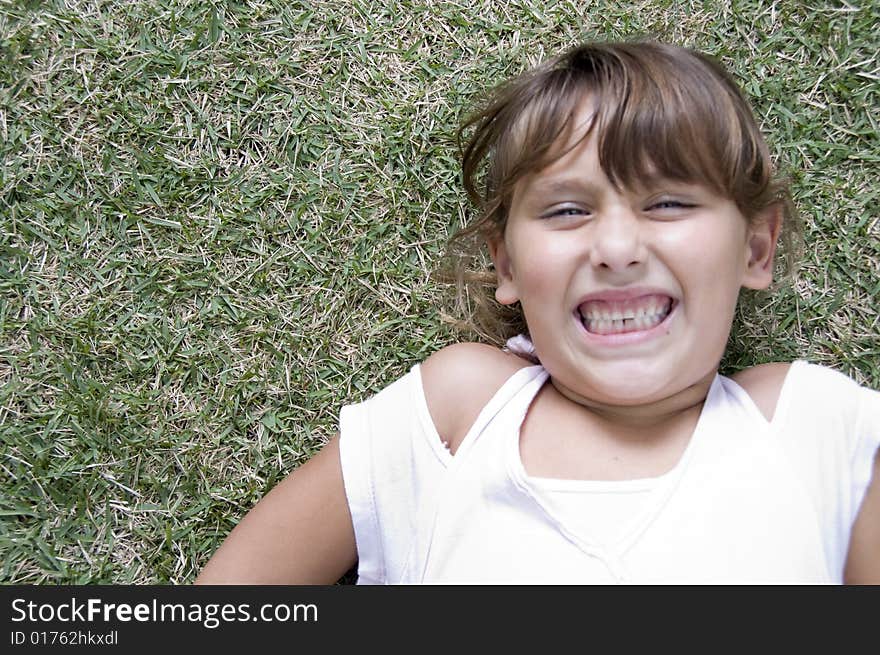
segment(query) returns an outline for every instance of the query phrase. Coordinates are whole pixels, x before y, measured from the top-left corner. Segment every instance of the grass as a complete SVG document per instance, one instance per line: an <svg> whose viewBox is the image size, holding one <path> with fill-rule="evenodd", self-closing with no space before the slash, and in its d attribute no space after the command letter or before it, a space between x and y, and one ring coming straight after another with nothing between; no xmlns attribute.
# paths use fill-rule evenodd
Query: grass
<svg viewBox="0 0 880 655"><path fill-rule="evenodd" d="M334 431L339 406L365 398L457 336L441 319L442 293L428 280L448 234L466 218L452 141L455 125L485 87L580 40L649 34L702 49L721 57L744 84L779 156L793 176L807 247L796 284L758 302L757 316L741 315L726 367L798 357L837 367L869 386L880 387L878 335L878 88L876 3L726 2L426 2L353 0L220 2L64 0L0 2L0 480L0 581L7 583L189 583L242 515L276 482L315 452Z"/></svg>

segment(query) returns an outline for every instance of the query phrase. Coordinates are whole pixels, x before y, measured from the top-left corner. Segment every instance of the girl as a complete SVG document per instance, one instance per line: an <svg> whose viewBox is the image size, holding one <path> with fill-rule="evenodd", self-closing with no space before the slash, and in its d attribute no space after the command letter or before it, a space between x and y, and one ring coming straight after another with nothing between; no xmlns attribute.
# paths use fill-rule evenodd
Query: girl
<svg viewBox="0 0 880 655"><path fill-rule="evenodd" d="M238 525L198 578L199 583L332 583L357 561L359 583L781 583L880 582L880 494L875 457L880 439L880 393L861 387L840 373L804 362L764 364L725 378L718 371L741 289L762 289L771 284L779 237L788 238L793 217L786 185L774 175L767 148L747 104L727 73L709 58L679 47L644 42L582 45L497 90L485 109L468 123L474 133L464 151L464 185L479 209L478 220L463 233L486 243L494 266L494 300L481 299L480 277L460 276L464 293L477 302L481 330L498 343L515 332L506 349L466 342L442 349L370 400L341 409L340 435L265 497Z"/></svg>

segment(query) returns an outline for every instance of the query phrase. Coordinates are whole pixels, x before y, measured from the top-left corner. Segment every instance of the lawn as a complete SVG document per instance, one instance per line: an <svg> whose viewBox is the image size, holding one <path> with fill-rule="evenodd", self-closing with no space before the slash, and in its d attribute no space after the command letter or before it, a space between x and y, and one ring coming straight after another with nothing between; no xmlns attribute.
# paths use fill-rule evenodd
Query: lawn
<svg viewBox="0 0 880 655"><path fill-rule="evenodd" d="M724 370L799 357L838 368L872 387L880 387L880 274L877 24L880 10L877 2L676 2L344 1L0 0L0 482L0 583L189 583L240 518L262 495L333 435L340 405L363 400L435 350L462 337L447 322L446 293L431 277L449 236L469 216L456 171L455 127L486 87L581 40L651 36L704 50L725 61L743 85L793 187L805 227L802 264L795 281L756 301L756 311L740 316Z"/></svg>

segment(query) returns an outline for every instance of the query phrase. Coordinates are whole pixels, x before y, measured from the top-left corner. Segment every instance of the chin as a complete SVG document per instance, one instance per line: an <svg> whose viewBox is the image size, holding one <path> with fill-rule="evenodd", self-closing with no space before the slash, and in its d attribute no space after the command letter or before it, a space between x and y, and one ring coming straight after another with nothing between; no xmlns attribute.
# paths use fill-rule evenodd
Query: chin
<svg viewBox="0 0 880 655"><path fill-rule="evenodd" d="M552 378L571 391L574 396L582 398L587 405L593 402L610 405L631 406L652 403L675 394L679 389L675 388L675 376L664 376L655 370L646 375L644 367L630 366L625 367L613 366L596 366L592 364L588 374L578 373L571 375L555 375L552 369L548 369Z"/></svg>
<svg viewBox="0 0 880 655"><path fill-rule="evenodd" d="M703 367L690 366L683 368L679 357L653 358L611 362L591 361L581 381L587 389L593 389L593 393L602 396L602 401L622 405L637 405L657 402L674 396L699 383L704 377L702 370L713 371L711 364Z"/></svg>
<svg viewBox="0 0 880 655"><path fill-rule="evenodd" d="M615 405L632 406L653 403L673 395L678 391L666 385L658 384L646 384L640 381L628 381L602 385L596 388L597 395L601 396L595 399L602 403Z"/></svg>

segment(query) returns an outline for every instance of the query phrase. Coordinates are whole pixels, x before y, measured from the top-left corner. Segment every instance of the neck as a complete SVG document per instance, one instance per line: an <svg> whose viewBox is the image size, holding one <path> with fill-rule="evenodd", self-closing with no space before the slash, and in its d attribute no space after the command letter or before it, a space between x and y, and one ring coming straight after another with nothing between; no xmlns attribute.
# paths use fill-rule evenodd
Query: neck
<svg viewBox="0 0 880 655"><path fill-rule="evenodd" d="M602 402L583 396L559 383L551 377L552 386L565 398L587 409L597 418L620 431L629 432L641 437L647 434L654 434L657 430L674 425L681 421L691 421L699 414L716 374L714 370L695 383L668 397L644 403L622 405Z"/></svg>

